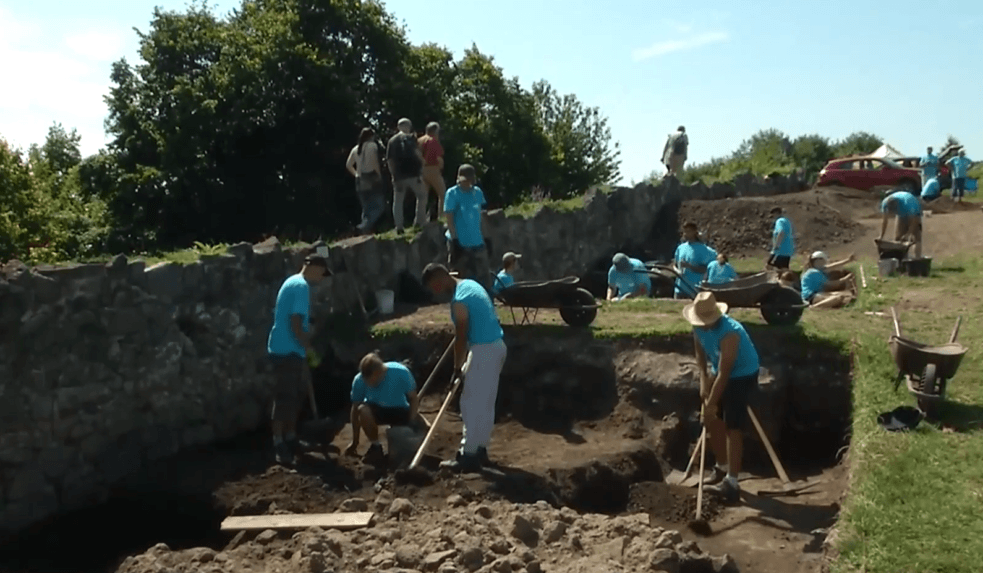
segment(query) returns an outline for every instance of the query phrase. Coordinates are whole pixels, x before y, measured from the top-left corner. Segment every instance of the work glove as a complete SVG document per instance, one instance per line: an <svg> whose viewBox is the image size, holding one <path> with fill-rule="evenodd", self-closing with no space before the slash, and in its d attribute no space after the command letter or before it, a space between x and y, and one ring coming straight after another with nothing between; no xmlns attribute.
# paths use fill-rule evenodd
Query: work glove
<svg viewBox="0 0 983 573"><path fill-rule="evenodd" d="M485 239L484 244L487 253L490 258L492 256L493 248L492 239L489 238Z"/></svg>
<svg viewBox="0 0 983 573"><path fill-rule="evenodd" d="M306 356L308 364L310 368L315 369L320 365L321 361L321 357L312 349L307 351L307 355Z"/></svg>

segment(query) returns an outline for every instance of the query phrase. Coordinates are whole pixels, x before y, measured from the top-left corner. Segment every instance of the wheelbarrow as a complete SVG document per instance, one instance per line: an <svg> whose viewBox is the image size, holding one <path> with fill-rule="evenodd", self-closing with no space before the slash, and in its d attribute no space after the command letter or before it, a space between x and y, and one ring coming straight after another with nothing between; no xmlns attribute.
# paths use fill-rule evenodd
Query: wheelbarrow
<svg viewBox="0 0 983 573"><path fill-rule="evenodd" d="M563 321L572 327L586 327L595 320L599 306L592 293L580 286L580 277L572 276L560 279L545 281L519 281L505 288L495 295L496 299L509 308L515 324L529 324L534 322L539 309L557 309ZM522 309L522 319L517 318L515 309Z"/></svg>
<svg viewBox="0 0 983 573"><path fill-rule="evenodd" d="M909 242L903 242L891 241L879 239L874 240L877 247L879 259L896 259L899 261L905 260L911 247L915 243Z"/></svg>
<svg viewBox="0 0 983 573"><path fill-rule="evenodd" d="M895 392L899 388L901 381L906 378L908 391L915 397L920 409L928 415L934 415L938 405L945 399L948 381L955 375L968 349L956 341L961 323L961 315L957 319L948 343L937 346L931 346L902 337L899 319L893 306L891 309L894 326L894 333L889 340L890 351L899 370L894 385Z"/></svg>
<svg viewBox="0 0 983 573"><path fill-rule="evenodd" d="M782 326L796 324L800 319L804 310L808 305L803 301L800 292L779 283L779 271L766 271L721 284L694 286L674 267L670 265L645 263L651 276L672 279L678 279L693 292L707 291L713 293L718 302L723 302L732 308L758 308L764 320L770 325Z"/></svg>

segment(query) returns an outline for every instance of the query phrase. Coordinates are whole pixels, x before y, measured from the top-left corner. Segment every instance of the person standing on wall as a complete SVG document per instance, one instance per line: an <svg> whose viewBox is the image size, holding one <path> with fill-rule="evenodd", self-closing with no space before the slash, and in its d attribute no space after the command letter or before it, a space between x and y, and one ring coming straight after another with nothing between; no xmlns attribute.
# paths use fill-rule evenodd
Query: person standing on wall
<svg viewBox="0 0 983 573"><path fill-rule="evenodd" d="M412 132L412 122L405 117L397 122L398 133L391 138L387 144L386 157L392 180L394 192L393 215L396 232L401 235L404 231L404 209L407 190L416 195L416 215L413 226L420 227L428 223L427 196L422 177L423 157L416 136Z"/></svg>
<svg viewBox="0 0 983 573"><path fill-rule="evenodd" d="M961 202L966 190L966 180L972 161L965 156L965 149L960 149L957 156L949 159L947 163L952 173L952 187L951 196L954 201Z"/></svg>
<svg viewBox="0 0 983 573"><path fill-rule="evenodd" d="M686 222L683 226L683 241L678 245L674 255L674 265L677 271L686 282L678 278L675 282L674 298L678 299L687 298L693 298L697 293L693 289L699 287L710 263L716 259L717 255L716 251L703 243L699 235L696 224L692 222Z"/></svg>
<svg viewBox="0 0 983 573"><path fill-rule="evenodd" d="M716 460L713 476L704 482L710 491L722 496L729 503L739 502L741 493L738 482L743 456L743 427L746 421L750 395L757 388L760 368L758 353L743 325L726 314L728 305L716 301L712 292L702 292L682 310L683 316L693 327L695 353L700 375L700 394L703 405L702 416L710 446ZM713 377L707 371L708 363Z"/></svg>
<svg viewBox="0 0 983 573"><path fill-rule="evenodd" d="M491 244L484 236L484 227L487 221L486 202L483 192L476 184L476 175L474 167L468 164L462 164L458 170L457 184L446 192L444 203L444 212L447 217L447 230L445 234L448 246L448 267L458 272L462 277L476 281L490 292L491 288L490 263Z"/></svg>
<svg viewBox="0 0 983 573"><path fill-rule="evenodd" d="M444 151L439 139L440 125L436 122L430 122L426 128L426 134L419 139L419 145L422 151L424 162L422 174L425 189L428 196L431 187L437 196L437 219L443 218L443 207L446 188L442 173L444 165Z"/></svg>
<svg viewBox="0 0 983 573"><path fill-rule="evenodd" d="M346 164L347 169L355 178L357 195L362 208L362 220L356 227L360 233L370 233L385 210L385 198L382 183L382 175L379 146L374 140L374 131L370 128L362 128L359 138L358 143L351 151Z"/></svg>
<svg viewBox="0 0 983 573"><path fill-rule="evenodd" d="M431 262L422 272L422 283L437 296L452 292L451 317L455 327L454 358L455 379L462 379L463 389L460 401L460 409L464 427L461 446L454 460L444 460L440 466L457 471L473 472L490 463L488 450L495 419L495 409L500 377L508 352L503 339L504 334L491 299L484 287L472 280L453 277L445 266Z"/></svg>
<svg viewBox="0 0 983 573"><path fill-rule="evenodd" d="M667 176L673 176L678 178L682 174L688 155L688 137L685 132L685 127L681 125L678 127L677 131L669 136L665 145L662 160L667 169Z"/></svg>
<svg viewBox="0 0 983 573"><path fill-rule="evenodd" d="M291 276L284 281L278 292L275 305L273 324L268 337L267 353L274 366L276 380L272 413L272 424L274 451L277 464L292 465L296 453L304 446L297 437L296 427L306 388L306 378L309 359L315 367L318 359L311 345L310 328L310 310L311 296L310 285L319 283L325 275L331 275L328 269L327 248L322 246L316 253L308 256L300 272Z"/></svg>
<svg viewBox="0 0 983 573"><path fill-rule="evenodd" d="M925 187L929 180L937 178L939 170L939 157L933 154L933 147L928 147L927 150L926 155L920 158L921 178L922 187Z"/></svg>
<svg viewBox="0 0 983 573"><path fill-rule="evenodd" d="M789 219L784 216L784 211L782 207L776 206L769 213L776 218L773 233L771 254L766 265L766 269L775 270L788 270L791 258L794 254L794 233L792 225Z"/></svg>

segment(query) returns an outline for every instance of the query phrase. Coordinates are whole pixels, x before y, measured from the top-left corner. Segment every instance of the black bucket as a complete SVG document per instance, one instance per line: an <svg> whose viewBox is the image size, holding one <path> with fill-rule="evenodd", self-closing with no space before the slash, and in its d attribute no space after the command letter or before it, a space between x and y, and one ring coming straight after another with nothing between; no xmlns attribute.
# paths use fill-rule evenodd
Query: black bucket
<svg viewBox="0 0 983 573"><path fill-rule="evenodd" d="M931 257L923 257L918 259L910 259L902 260L900 264L901 270L902 273L912 277L927 277L930 275L932 259Z"/></svg>

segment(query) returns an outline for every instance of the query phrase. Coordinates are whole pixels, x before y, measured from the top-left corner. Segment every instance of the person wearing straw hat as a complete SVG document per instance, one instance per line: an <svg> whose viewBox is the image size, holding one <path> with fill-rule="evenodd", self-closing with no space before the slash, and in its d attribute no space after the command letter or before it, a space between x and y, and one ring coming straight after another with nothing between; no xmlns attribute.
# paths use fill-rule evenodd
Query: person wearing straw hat
<svg viewBox="0 0 983 573"><path fill-rule="evenodd" d="M738 483L743 453L743 427L746 421L750 394L757 388L760 364L758 354L743 325L726 314L728 308L725 303L717 302L712 292L706 291L697 294L692 302L683 308L682 315L693 327L695 352L700 374L700 392L703 409L702 415L711 449L716 460L713 476L704 482L708 489L732 503L740 500L740 487ZM707 371L708 363L713 379Z"/></svg>
<svg viewBox="0 0 983 573"><path fill-rule="evenodd" d="M489 464L488 448L495 421L495 409L500 377L507 355L503 330L488 292L474 280L453 277L446 267L437 263L430 263L423 270L422 283L436 295L451 293L451 319L455 326L454 359L455 379L462 379L463 388L460 399L460 409L463 425L461 448L454 459L442 461L440 466L455 471L471 472L479 470L482 465Z"/></svg>
<svg viewBox="0 0 983 573"><path fill-rule="evenodd" d="M513 285L515 281L513 276L519 267L519 261L523 255L512 252L507 252L502 259L502 269L496 276L493 282L492 289L492 295L498 294L502 290L507 288Z"/></svg>
<svg viewBox="0 0 983 573"><path fill-rule="evenodd" d="M623 300L629 298L648 296L651 292L651 279L643 262L637 259L631 258L623 253L616 253L612 259L612 264L608 272L608 287L606 300Z"/></svg>
<svg viewBox="0 0 983 573"><path fill-rule="evenodd" d="M485 238L484 228L487 223L486 200L482 190L476 184L475 168L468 164L463 164L458 169L457 184L446 191L443 205L447 227L445 234L448 246L448 268L458 272L461 277L476 281L490 292L490 242Z"/></svg>
<svg viewBox="0 0 983 573"><path fill-rule="evenodd" d="M328 247L317 247L316 252L307 256L300 272L287 278L279 289L275 304L273 325L268 337L267 353L274 366L275 377L274 398L272 413L272 428L275 458L278 464L287 465L291 464L297 451L306 446L296 437L297 422L302 404L308 365L316 367L319 359L310 342L309 324L311 295L310 285L319 283L325 275L330 275L328 263Z"/></svg>

